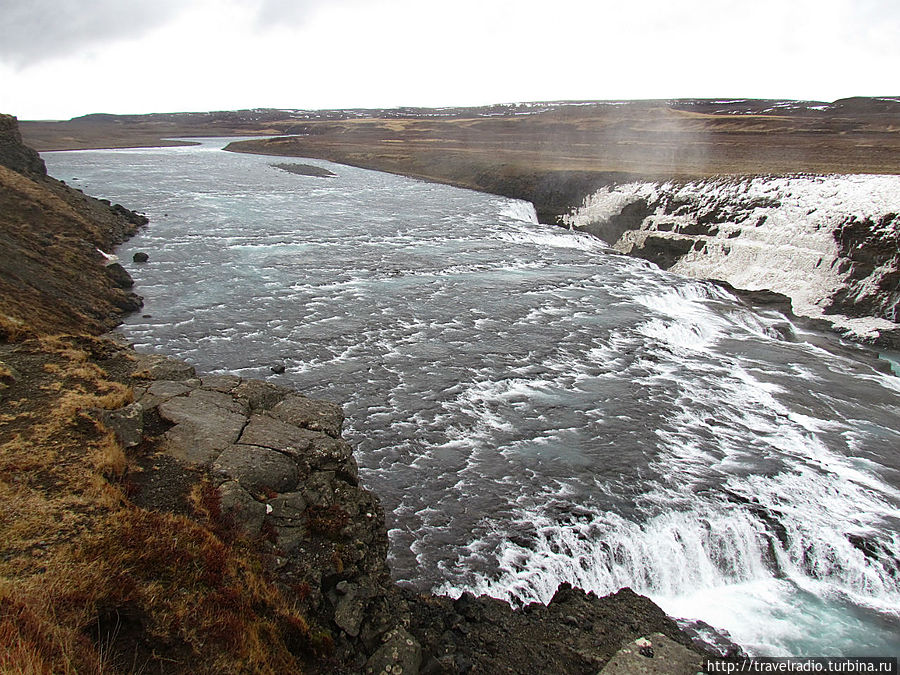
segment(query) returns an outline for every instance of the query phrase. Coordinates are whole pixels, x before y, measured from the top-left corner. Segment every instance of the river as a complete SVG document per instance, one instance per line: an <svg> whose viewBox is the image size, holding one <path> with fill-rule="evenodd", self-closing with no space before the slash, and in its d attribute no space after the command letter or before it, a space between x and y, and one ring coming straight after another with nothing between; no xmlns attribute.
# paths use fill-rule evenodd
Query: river
<svg viewBox="0 0 900 675"><path fill-rule="evenodd" d="M727 632L750 653L774 655L900 655L900 378L872 368L873 353L792 323L780 314L751 308L714 284L669 274L643 261L614 254L589 235L538 224L528 203L315 160L337 174L331 178L297 175L270 166L274 158L223 152L224 138L189 147L43 153L51 174L91 193L148 214L151 224L118 250L146 304L120 328L140 351L178 355L205 371L269 379L342 404L364 483L380 496L388 515L392 574L404 585L454 595L469 590L518 602L547 601L562 581L605 595L626 585L649 596L675 618L704 621ZM131 263L134 251L148 252L149 263ZM281 376L269 370L278 361L287 367Z"/></svg>

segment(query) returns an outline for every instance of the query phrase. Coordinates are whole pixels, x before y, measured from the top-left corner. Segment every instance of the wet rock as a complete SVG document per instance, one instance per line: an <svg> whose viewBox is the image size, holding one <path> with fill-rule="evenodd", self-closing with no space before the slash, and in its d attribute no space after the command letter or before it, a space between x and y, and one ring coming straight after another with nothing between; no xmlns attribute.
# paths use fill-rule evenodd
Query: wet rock
<svg viewBox="0 0 900 675"><path fill-rule="evenodd" d="M231 445L224 450L214 462L213 469L221 472L237 480L246 489L257 494L272 490L276 492L288 492L297 486L299 477L298 469L295 463L285 455L267 448L247 445Z"/></svg>
<svg viewBox="0 0 900 675"><path fill-rule="evenodd" d="M272 408L271 412L272 416L295 426L317 431L322 431L333 437L339 437L344 418L341 407L331 402L311 399L293 392Z"/></svg>
<svg viewBox="0 0 900 675"><path fill-rule="evenodd" d="M422 658L421 647L417 640L403 628L397 628L386 634L382 645L370 658L366 664L366 673L376 675L416 675L419 671Z"/></svg>
<svg viewBox="0 0 900 675"><path fill-rule="evenodd" d="M143 263L149 261L149 255L144 252L136 252L133 256L133 262L138 263Z"/></svg>
<svg viewBox="0 0 900 675"><path fill-rule="evenodd" d="M635 640L619 650L600 672L600 675L692 675L702 671L703 661L699 655L658 632L649 636Z"/></svg>
<svg viewBox="0 0 900 675"><path fill-rule="evenodd" d="M120 310L125 313L130 313L139 310L143 305L143 298L131 292L125 293L120 291L112 296L112 303Z"/></svg>
<svg viewBox="0 0 900 675"><path fill-rule="evenodd" d="M271 372L278 374L282 374L286 371L286 367L284 363L279 362L273 364L270 368Z"/></svg>
<svg viewBox="0 0 900 675"><path fill-rule="evenodd" d="M692 645L700 652L707 652L724 657L731 657L744 658L749 655L732 639L729 633L723 629L716 628L705 622L697 620L680 624L683 634L689 638Z"/></svg>
<svg viewBox="0 0 900 675"><path fill-rule="evenodd" d="M149 223L149 219L143 215L130 210L120 204L117 203L110 206L110 210L117 214L133 225L138 227L143 226Z"/></svg>
<svg viewBox="0 0 900 675"><path fill-rule="evenodd" d="M222 512L234 518L236 524L244 529L251 535L255 535L260 532L267 510L265 505L257 501L236 481L232 480L224 483L218 488L221 499Z"/></svg>
<svg viewBox="0 0 900 675"><path fill-rule="evenodd" d="M624 232L631 230L639 230L643 221L654 211L645 199L639 199L623 207L620 212L611 216L603 222L592 223L581 229L599 238L611 246L615 245Z"/></svg>
<svg viewBox="0 0 900 675"><path fill-rule="evenodd" d="M664 270L668 269L674 265L679 259L693 248L694 240L688 237L681 237L677 235L664 236L662 235L650 234L643 240L642 244L631 249L628 253L633 256L645 259L654 263Z"/></svg>

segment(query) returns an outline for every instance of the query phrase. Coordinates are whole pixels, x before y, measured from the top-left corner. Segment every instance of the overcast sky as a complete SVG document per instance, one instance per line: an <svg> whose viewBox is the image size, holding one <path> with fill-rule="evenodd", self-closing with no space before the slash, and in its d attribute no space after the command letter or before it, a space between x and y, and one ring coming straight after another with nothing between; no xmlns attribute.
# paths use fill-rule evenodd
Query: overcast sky
<svg viewBox="0 0 900 675"><path fill-rule="evenodd" d="M93 112L132 113L242 109L254 107L309 108L470 105L514 101L702 97L742 97L832 100L853 95L900 96L900 2L894 0L359 0L0 0L0 110L27 119L63 119Z"/></svg>

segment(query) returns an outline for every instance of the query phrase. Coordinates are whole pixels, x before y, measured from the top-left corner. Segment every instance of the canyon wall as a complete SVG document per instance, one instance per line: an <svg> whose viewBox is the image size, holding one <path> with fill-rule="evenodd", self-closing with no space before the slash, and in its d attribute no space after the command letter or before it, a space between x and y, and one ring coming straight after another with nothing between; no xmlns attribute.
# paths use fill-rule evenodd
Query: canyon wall
<svg viewBox="0 0 900 675"><path fill-rule="evenodd" d="M584 204L562 219L565 226L594 234L619 252L651 260L663 268L686 276L719 280L746 291L769 290L787 296L796 315L826 320L850 338L892 346L898 345L898 310L900 295L900 177L876 175L797 175L785 176L725 176L686 181L634 181L603 187L584 200Z"/></svg>

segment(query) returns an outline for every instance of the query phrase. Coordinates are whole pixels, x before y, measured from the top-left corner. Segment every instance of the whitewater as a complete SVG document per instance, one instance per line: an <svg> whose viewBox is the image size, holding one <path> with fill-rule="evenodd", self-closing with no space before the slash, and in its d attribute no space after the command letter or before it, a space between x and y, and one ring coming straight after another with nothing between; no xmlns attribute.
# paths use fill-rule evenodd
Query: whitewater
<svg viewBox="0 0 900 675"><path fill-rule="evenodd" d="M271 167L272 158L223 152L224 139L208 139L192 147L43 153L52 176L147 214L152 224L118 250L146 304L120 328L140 351L178 355L205 371L270 379L343 405L363 482L380 496L388 514L391 570L398 581L420 590L485 593L517 603L548 600L562 581L602 595L627 586L652 598L674 618L710 623L755 655L898 655L900 647L900 379L878 366L877 354L744 303L716 285L662 271L648 263L616 254L596 237L538 224L531 204L310 159L338 175L330 178L295 175ZM130 263L134 251L150 253L148 264ZM284 375L272 374L275 362L287 366Z"/></svg>

